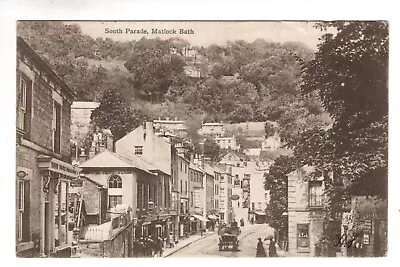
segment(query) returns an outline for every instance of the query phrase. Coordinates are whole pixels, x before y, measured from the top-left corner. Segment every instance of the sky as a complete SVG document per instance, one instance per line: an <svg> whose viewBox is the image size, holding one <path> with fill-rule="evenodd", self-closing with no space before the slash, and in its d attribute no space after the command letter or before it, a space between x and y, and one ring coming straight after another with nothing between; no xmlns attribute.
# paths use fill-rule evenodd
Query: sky
<svg viewBox="0 0 400 267"><path fill-rule="evenodd" d="M143 37L150 38L154 38L159 37L163 39L167 39L173 37L179 37L189 41L192 46L208 46L211 44L224 45L227 41L244 40L250 42L260 39L277 42L298 41L305 43L312 49L316 50L319 39L323 32L313 27L314 22L298 22L292 21L282 22L272 21L274 22L262 21L225 21L221 22L201 21L192 22L186 21L135 21L137 22L123 21L116 22L108 21L103 22L87 21L75 22L80 26L83 33L95 38L99 37L106 38L110 38L117 41L122 41L137 40ZM160 29L173 29L177 30L177 34L151 34L151 29L155 28ZM148 35L139 33L139 34L126 33L127 28L134 30L146 29L149 33ZM192 29L195 34L179 34L179 29ZM113 30L121 29L123 33L106 33L106 29Z"/></svg>

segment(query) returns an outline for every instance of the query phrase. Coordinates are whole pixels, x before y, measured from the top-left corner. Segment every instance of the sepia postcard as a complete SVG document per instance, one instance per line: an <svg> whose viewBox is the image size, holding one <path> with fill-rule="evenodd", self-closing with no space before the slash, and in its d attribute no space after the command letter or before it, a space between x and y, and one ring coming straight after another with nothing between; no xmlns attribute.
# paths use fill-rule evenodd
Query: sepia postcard
<svg viewBox="0 0 400 267"><path fill-rule="evenodd" d="M388 253L388 97L389 21L381 21L126 21L18 20L16 24L16 94L15 253L20 258L219 258L346 257L386 257Z"/></svg>

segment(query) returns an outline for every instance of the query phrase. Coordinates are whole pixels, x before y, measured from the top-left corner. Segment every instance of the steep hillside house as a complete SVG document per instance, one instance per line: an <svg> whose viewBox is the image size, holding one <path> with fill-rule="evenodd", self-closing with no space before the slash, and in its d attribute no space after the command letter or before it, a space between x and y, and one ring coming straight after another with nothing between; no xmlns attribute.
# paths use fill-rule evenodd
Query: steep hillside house
<svg viewBox="0 0 400 267"><path fill-rule="evenodd" d="M235 135L242 135L248 137L264 137L265 135L265 122L242 122L244 123L240 123L232 124L224 123L222 127L227 133Z"/></svg>
<svg viewBox="0 0 400 267"><path fill-rule="evenodd" d="M248 156L242 153L235 151L229 151L227 154L222 157L219 163L238 167L247 164L248 159L249 160Z"/></svg>
<svg viewBox="0 0 400 267"><path fill-rule="evenodd" d="M16 178L15 182L16 190L16 251L18 256L47 256L51 254L66 251L70 248L72 240L72 230L67 226L71 216L67 207L70 182L77 178L79 174L79 169L70 164L71 114L71 106L74 95L72 91L54 71L22 38L17 37L17 53L16 76L17 80L16 129L17 138L16 149Z"/></svg>
<svg viewBox="0 0 400 267"><path fill-rule="evenodd" d="M234 135L229 137L220 136L222 137L217 137L215 138L215 142L221 147L219 148L225 149L234 150L238 151L240 149L240 145L237 144L235 136Z"/></svg>
<svg viewBox="0 0 400 267"><path fill-rule="evenodd" d="M187 132L187 128L185 124L185 121L177 120L177 118L174 119L174 120L167 118L163 120L162 119L154 120L153 119L154 130L155 128L155 133L163 135L169 134L174 135L181 137L185 137Z"/></svg>
<svg viewBox="0 0 400 267"><path fill-rule="evenodd" d="M203 123L201 129L199 130L199 134L201 134L205 136L210 136L214 138L221 137L224 135L225 131L222 123Z"/></svg>
<svg viewBox="0 0 400 267"><path fill-rule="evenodd" d="M261 150L266 151L274 151L281 147L282 145L282 143L279 135L277 134L279 133L275 133L273 136L269 136L269 137L265 139L266 140L262 142Z"/></svg>

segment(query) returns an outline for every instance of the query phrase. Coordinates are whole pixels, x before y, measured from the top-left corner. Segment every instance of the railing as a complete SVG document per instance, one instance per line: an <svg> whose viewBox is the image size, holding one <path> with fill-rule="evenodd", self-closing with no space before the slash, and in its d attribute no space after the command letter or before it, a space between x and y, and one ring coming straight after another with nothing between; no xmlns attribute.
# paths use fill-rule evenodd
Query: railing
<svg viewBox="0 0 400 267"><path fill-rule="evenodd" d="M86 233L85 235L85 239L86 241L97 242L101 242L109 237L107 235L106 233L107 232L102 229L96 228L89 228Z"/></svg>

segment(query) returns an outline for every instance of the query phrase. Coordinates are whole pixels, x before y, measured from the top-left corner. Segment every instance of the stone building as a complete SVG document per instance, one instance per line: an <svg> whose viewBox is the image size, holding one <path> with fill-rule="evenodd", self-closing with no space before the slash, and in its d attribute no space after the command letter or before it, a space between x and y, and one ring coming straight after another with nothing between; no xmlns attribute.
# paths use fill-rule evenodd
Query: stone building
<svg viewBox="0 0 400 267"><path fill-rule="evenodd" d="M312 172L313 168L308 166L303 166L303 167L293 172L288 175L288 250L291 255L304 256L316 256L316 245L322 237L323 226L325 214L323 189L323 178L315 180L310 180L305 177ZM280 240L284 239L282 236Z"/></svg>
<svg viewBox="0 0 400 267"><path fill-rule="evenodd" d="M168 213L167 217L172 214L170 225L168 231L171 231L175 233L175 237L178 236L179 226L179 215L177 210L171 211L175 207L172 204L178 196L172 191L176 191L177 181L173 180L177 170L172 173L174 169L172 163L176 163L177 159L174 156L174 149L168 138L164 138L157 135L152 122L145 122L144 124L138 127L117 141L115 145L116 154L129 158L136 157L141 159L152 166L151 171L158 174L159 189L162 187L166 205L163 210Z"/></svg>
<svg viewBox="0 0 400 267"><path fill-rule="evenodd" d="M233 150L237 151L240 149L240 145L237 144L235 136L234 135L232 136L226 136L216 137L215 140L215 142L221 147L219 148Z"/></svg>
<svg viewBox="0 0 400 267"><path fill-rule="evenodd" d="M223 136L225 132L224 128L222 123L203 123L201 128L199 131L199 133L205 136L209 136L214 137L214 138Z"/></svg>
<svg viewBox="0 0 400 267"><path fill-rule="evenodd" d="M207 220L203 215L203 211L205 210L204 202L205 198L204 194L205 190L203 185L204 171L199 167L192 163L190 163L189 168L189 212L191 216L190 231L193 232L198 232L200 229L205 227Z"/></svg>
<svg viewBox="0 0 400 267"><path fill-rule="evenodd" d="M189 232L190 223L189 218L189 167L190 161L182 155L178 154L177 162L178 166L178 173L179 201L180 205L179 210L179 236L181 237L186 236Z"/></svg>
<svg viewBox="0 0 400 267"><path fill-rule="evenodd" d="M232 167L230 166L223 166L223 172L221 176L220 175L219 188L220 186L219 193L220 200L219 203L219 221L222 222L229 223L235 219L234 217L232 203L233 184Z"/></svg>
<svg viewBox="0 0 400 267"><path fill-rule="evenodd" d="M67 227L70 216L67 206L70 182L79 176L78 169L71 165L69 159L70 153L71 105L74 96L72 91L54 71L22 38L17 37L17 84L16 127L17 133L16 156L16 247L17 256L47 256L69 248L72 241L72 230Z"/></svg>
<svg viewBox="0 0 400 267"><path fill-rule="evenodd" d="M166 222L169 216L170 198L168 180L167 181L154 170L154 167L135 155L129 155L126 153L122 156L106 150L80 165L83 173L92 180L107 188L108 202L107 209L108 219L112 218L114 213L118 213L118 206L126 206L132 209L132 217L137 219L138 223L135 232L135 237L152 235L165 236L169 231L171 227ZM160 219L165 220L161 224Z"/></svg>

